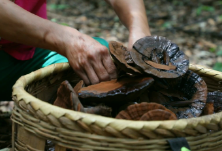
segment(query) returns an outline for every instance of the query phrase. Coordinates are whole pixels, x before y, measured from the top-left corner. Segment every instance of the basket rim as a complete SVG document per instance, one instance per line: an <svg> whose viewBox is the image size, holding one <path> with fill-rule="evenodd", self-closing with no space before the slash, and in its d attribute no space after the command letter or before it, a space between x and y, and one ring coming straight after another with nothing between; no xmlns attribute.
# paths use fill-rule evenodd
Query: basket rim
<svg viewBox="0 0 222 151"><path fill-rule="evenodd" d="M31 105L35 111L41 110L44 115L52 115L57 119L63 116L73 121L81 120L83 122L88 125L95 124L100 127L105 127L108 125L115 128L115 129L120 131L126 128L134 129L135 130L139 130L144 128L147 130L154 130L157 128L169 129L182 130L187 127L194 128L198 125L203 125L210 124L211 122L216 124L220 122L222 117L222 112L210 115L200 117L185 119L174 120L162 121L137 121L118 119L100 116L101 115L95 115L74 111L54 106L35 97L30 94L24 90L25 86L37 79L39 80L49 76L50 74L61 72L70 69L69 63L57 63L35 71L21 77L17 80L13 87L12 98L18 105L20 101L24 101L27 104ZM199 65L194 65L190 64L189 69L201 75L213 76L211 77L216 80L221 80L218 82L222 82L222 73ZM18 106L23 110L23 107Z"/></svg>

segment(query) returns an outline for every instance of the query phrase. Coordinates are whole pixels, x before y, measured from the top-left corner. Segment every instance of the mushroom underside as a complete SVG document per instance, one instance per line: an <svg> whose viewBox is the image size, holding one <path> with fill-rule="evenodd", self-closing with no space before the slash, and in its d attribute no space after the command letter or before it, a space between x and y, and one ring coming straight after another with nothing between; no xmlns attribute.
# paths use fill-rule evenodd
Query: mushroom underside
<svg viewBox="0 0 222 151"><path fill-rule="evenodd" d="M155 83L153 84L154 88L155 89L151 89L148 93L148 97L150 102L155 102L160 103L164 105L169 109L175 113L179 119L184 118L196 117L200 115L206 103L207 95L207 86L203 79L195 73L189 70L182 77L173 79L155 79Z"/></svg>

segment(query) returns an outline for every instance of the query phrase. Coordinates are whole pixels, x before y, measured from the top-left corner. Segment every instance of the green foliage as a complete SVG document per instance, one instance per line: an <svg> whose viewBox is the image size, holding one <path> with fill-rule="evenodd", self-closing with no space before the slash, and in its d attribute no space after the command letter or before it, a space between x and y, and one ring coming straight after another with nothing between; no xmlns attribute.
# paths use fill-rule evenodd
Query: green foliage
<svg viewBox="0 0 222 151"><path fill-rule="evenodd" d="M222 49L218 51L217 51L216 55L218 56L222 56Z"/></svg>
<svg viewBox="0 0 222 151"><path fill-rule="evenodd" d="M54 22L55 22L61 25L68 26L69 26L69 24L62 22L60 24L56 18L52 18L51 21Z"/></svg>
<svg viewBox="0 0 222 151"><path fill-rule="evenodd" d="M97 32L99 33L96 33L96 37L101 37L102 33L101 32Z"/></svg>
<svg viewBox="0 0 222 151"><path fill-rule="evenodd" d="M115 16L114 19L115 22L118 22L119 21L119 17L117 16Z"/></svg>
<svg viewBox="0 0 222 151"><path fill-rule="evenodd" d="M161 26L164 28L171 28L172 27L171 22L166 22Z"/></svg>
<svg viewBox="0 0 222 151"><path fill-rule="evenodd" d="M222 71L222 63L218 62L216 62L213 68L213 69L218 71Z"/></svg>
<svg viewBox="0 0 222 151"><path fill-rule="evenodd" d="M179 6L183 5L183 1L173 1L173 5L178 6Z"/></svg>
<svg viewBox="0 0 222 151"><path fill-rule="evenodd" d="M215 47L211 47L213 48L210 48L210 52L216 52L216 48Z"/></svg>
<svg viewBox="0 0 222 151"><path fill-rule="evenodd" d="M216 1L215 4L218 5L222 5L222 1L220 0L221 1Z"/></svg>
<svg viewBox="0 0 222 151"><path fill-rule="evenodd" d="M199 6L196 10L196 14L199 15L203 12L202 11L214 12L215 11L214 7L205 5L201 5L203 6Z"/></svg>
<svg viewBox="0 0 222 151"><path fill-rule="evenodd" d="M65 4L61 4L57 5L58 4L51 4L46 7L50 10L62 10L68 8L69 6Z"/></svg>
<svg viewBox="0 0 222 151"><path fill-rule="evenodd" d="M51 21L53 22L57 22L57 19L56 18L52 18Z"/></svg>
<svg viewBox="0 0 222 151"><path fill-rule="evenodd" d="M63 23L58 23L65 26L69 26L69 24L62 22Z"/></svg>

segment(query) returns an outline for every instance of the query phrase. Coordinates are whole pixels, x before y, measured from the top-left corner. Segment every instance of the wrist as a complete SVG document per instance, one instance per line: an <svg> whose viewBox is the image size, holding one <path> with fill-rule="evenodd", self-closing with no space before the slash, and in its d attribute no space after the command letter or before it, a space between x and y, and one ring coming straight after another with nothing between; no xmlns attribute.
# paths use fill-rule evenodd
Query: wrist
<svg viewBox="0 0 222 151"><path fill-rule="evenodd" d="M48 32L45 37L45 41L49 44L50 50L56 51L58 53L64 56L66 56L67 51L69 46L74 44L73 43L77 40L73 40L76 38L74 37L78 37L82 34L79 31L73 28L65 26L59 25L57 24L58 26L54 28L50 28Z"/></svg>
<svg viewBox="0 0 222 151"><path fill-rule="evenodd" d="M144 29L145 30L142 29L136 28L129 31L129 32L128 47L129 51L130 50L135 42L141 38L148 36L151 36L151 34L149 30L148 28L148 30Z"/></svg>
<svg viewBox="0 0 222 151"><path fill-rule="evenodd" d="M151 36L151 33L149 29L149 26L145 27L147 26L142 27L138 26L131 26L131 28L129 30L129 35L134 35L139 38L141 38L147 36Z"/></svg>

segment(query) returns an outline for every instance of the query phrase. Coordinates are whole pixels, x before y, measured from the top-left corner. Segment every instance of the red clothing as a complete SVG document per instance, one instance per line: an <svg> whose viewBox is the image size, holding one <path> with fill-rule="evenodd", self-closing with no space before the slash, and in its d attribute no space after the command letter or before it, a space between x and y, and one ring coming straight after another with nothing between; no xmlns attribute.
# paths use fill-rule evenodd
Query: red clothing
<svg viewBox="0 0 222 151"><path fill-rule="evenodd" d="M31 46L28 46L12 42L8 41L4 39L2 39L0 40L0 44L2 48L2 50L3 50L15 58L19 60L27 60L32 58L34 54L35 50L35 48ZM19 5L19 6L28 11L36 15L45 19L47 18L46 1L47 0L15 0L15 4Z"/></svg>

